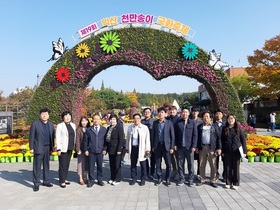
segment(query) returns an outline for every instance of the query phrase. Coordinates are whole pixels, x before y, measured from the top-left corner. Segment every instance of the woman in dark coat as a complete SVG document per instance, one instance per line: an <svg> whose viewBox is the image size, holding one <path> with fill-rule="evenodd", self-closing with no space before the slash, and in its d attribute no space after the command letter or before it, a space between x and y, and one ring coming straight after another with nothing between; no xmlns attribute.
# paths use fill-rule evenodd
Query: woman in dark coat
<svg viewBox="0 0 280 210"><path fill-rule="evenodd" d="M244 157L241 157L241 153L246 154L246 141L245 136L243 131L237 123L236 118L233 114L229 114L227 117L226 123L224 127L223 127L221 139L222 145L222 156L224 157L225 165L226 179L226 183L225 188L231 188L235 190L237 190L239 185L240 185L240 158Z"/></svg>
<svg viewBox="0 0 280 210"><path fill-rule="evenodd" d="M121 154L122 144L124 140L124 131L122 126L118 123L117 124L118 119L116 115L111 115L109 119L110 123L110 125L107 129L106 139L107 147L107 151L109 155L110 168L111 174L111 178L108 184L117 185L120 183L121 179Z"/></svg>

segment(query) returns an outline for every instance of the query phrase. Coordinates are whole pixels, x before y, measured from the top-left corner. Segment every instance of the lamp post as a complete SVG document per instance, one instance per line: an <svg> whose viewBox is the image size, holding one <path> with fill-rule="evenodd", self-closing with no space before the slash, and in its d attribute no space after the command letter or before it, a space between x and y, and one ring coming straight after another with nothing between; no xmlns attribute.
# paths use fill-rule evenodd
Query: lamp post
<svg viewBox="0 0 280 210"><path fill-rule="evenodd" d="M39 85L39 77L40 77L38 73L37 75L37 88Z"/></svg>

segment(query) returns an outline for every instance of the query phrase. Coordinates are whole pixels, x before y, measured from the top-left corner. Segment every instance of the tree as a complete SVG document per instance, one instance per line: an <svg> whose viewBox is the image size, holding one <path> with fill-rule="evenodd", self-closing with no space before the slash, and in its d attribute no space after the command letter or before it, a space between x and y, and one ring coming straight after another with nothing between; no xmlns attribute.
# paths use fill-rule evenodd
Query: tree
<svg viewBox="0 0 280 210"><path fill-rule="evenodd" d="M84 92L83 103L83 109L84 107L87 113L91 113L99 111L106 109L106 104L100 99L94 96L94 92L95 90L87 88Z"/></svg>
<svg viewBox="0 0 280 210"><path fill-rule="evenodd" d="M235 88L238 94L239 98L242 103L255 98L256 96L255 92L257 92L258 86L251 81L250 80L248 76L249 75L244 74L242 75L237 75L229 79Z"/></svg>
<svg viewBox="0 0 280 210"><path fill-rule="evenodd" d="M280 35L278 35L266 41L262 49L263 50L255 50L253 56L248 56L248 61L250 65L246 70L249 76L251 81L255 82L260 87L256 93L261 97L275 99L279 98L280 94L280 39Z"/></svg>
<svg viewBox="0 0 280 210"><path fill-rule="evenodd" d="M9 95L9 96L6 101L6 104L11 106L15 108L10 111L18 112L17 113L17 117L20 118L25 119L28 111L30 102L34 94L34 89L33 89L29 87L25 87L23 88L18 88L17 91Z"/></svg>
<svg viewBox="0 0 280 210"><path fill-rule="evenodd" d="M0 101L2 101L4 97L2 96L3 92L4 91L0 90Z"/></svg>
<svg viewBox="0 0 280 210"><path fill-rule="evenodd" d="M104 81L102 79L101 90L104 90L105 88Z"/></svg>
<svg viewBox="0 0 280 210"><path fill-rule="evenodd" d="M104 90L94 91L93 93L93 97L99 99L105 103L106 109L110 109L119 108L123 109L129 107L130 101L130 99L126 96L110 88L105 88Z"/></svg>
<svg viewBox="0 0 280 210"><path fill-rule="evenodd" d="M130 92L126 93L126 96L130 98L131 102L138 102L137 93L136 95L135 88L133 92Z"/></svg>

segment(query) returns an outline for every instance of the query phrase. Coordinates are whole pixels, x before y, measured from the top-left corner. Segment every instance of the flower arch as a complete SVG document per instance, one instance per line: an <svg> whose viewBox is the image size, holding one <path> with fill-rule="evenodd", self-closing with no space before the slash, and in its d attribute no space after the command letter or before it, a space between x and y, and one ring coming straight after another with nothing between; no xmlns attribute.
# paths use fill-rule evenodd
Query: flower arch
<svg viewBox="0 0 280 210"><path fill-rule="evenodd" d="M102 33L85 40L65 53L49 70L36 90L30 105L28 116L28 124L37 118L39 109L43 107L47 107L52 110L51 120L56 123L60 122L59 113L65 110L70 110L73 112L74 120L78 119L81 113L82 99L82 92L96 74L109 67L115 65L133 65L141 68L157 80L160 80L169 76L176 75L184 75L188 77L193 78L204 84L212 100L213 106L219 108L226 114L230 112L235 113L237 117L240 121L244 122L244 116L242 107L237 94L224 71L220 70L215 70L208 65L209 56L205 51L195 45L194 43L188 42L183 38L167 32L149 28L125 28ZM63 77L59 77L57 73L62 73Z"/></svg>

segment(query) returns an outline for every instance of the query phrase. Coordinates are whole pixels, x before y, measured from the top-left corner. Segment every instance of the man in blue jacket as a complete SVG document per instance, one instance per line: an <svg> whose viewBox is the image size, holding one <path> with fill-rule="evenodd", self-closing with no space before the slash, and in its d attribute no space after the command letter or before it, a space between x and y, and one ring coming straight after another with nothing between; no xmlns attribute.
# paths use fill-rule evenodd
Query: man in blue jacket
<svg viewBox="0 0 280 210"><path fill-rule="evenodd" d="M158 109L158 117L159 119L155 121L153 125L152 136L152 150L155 154L156 166L156 171L158 178L158 182L154 185L158 186L162 184L162 170L161 165L162 159L163 157L166 165L166 186L167 186L171 185L170 180L171 155L173 154L174 150L175 136L174 132L174 128L172 122L168 120L166 120L166 110L162 107Z"/></svg>
<svg viewBox="0 0 280 210"><path fill-rule="evenodd" d="M97 175L98 185L103 186L105 185L102 179L103 179L103 171L102 167L103 161L103 157L106 153L106 146L105 141L107 129L103 126L100 124L101 120L100 116L96 113L93 117L93 126L89 127L86 131L84 137L84 147L85 155L90 157L89 158L89 180L87 186L88 187L92 187L94 183L94 177L93 179L94 174L95 164L96 162L97 168Z"/></svg>
<svg viewBox="0 0 280 210"><path fill-rule="evenodd" d="M177 150L178 156L178 162L179 174L180 178L177 184L179 186L183 185L185 181L184 172L185 159L187 159L188 167L188 182L189 186L193 186L194 170L194 152L196 151L197 145L197 128L196 124L193 120L189 119L189 115L190 113L188 109L186 108L182 108L181 115L182 118L176 123L175 128L175 150Z"/></svg>

